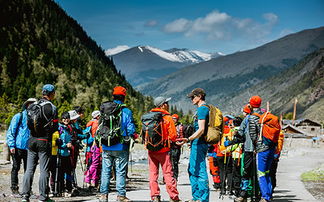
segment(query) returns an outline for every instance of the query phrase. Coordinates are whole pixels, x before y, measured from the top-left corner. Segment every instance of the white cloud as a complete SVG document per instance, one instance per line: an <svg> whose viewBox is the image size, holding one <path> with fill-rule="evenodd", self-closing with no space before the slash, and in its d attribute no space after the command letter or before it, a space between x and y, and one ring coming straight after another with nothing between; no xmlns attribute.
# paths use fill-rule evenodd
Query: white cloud
<svg viewBox="0 0 324 202"><path fill-rule="evenodd" d="M245 37L251 39L253 38L254 41L260 41L269 34L273 27L278 21L278 16L273 13L265 13L261 16L267 21L265 23L261 23L249 18L235 18L224 12L214 11L210 12L204 17L200 17L193 20L189 20L184 18L177 19L165 25L163 30L167 33L182 33L188 37L201 35L210 40L230 39L233 37Z"/></svg>
<svg viewBox="0 0 324 202"><path fill-rule="evenodd" d="M149 20L151 21L147 21L145 24L146 27L153 27L157 25L159 23L155 20Z"/></svg>
<svg viewBox="0 0 324 202"><path fill-rule="evenodd" d="M278 21L278 16L272 13L265 13L264 15L263 13L263 18L266 19L269 23L274 24Z"/></svg>
<svg viewBox="0 0 324 202"><path fill-rule="evenodd" d="M178 19L166 25L165 24L164 31L168 33L181 32L186 32L189 28L191 23L190 21L183 18L179 18L181 19Z"/></svg>

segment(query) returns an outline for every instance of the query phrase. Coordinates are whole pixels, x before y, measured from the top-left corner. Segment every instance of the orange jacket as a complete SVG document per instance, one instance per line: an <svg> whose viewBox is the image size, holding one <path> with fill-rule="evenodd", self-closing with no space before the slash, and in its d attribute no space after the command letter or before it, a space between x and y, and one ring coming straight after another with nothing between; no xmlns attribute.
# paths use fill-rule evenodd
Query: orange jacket
<svg viewBox="0 0 324 202"><path fill-rule="evenodd" d="M176 128L173 120L169 112L160 108L155 108L150 111L152 112L160 112L164 115L163 117L162 132L162 136L163 140L167 140L167 144L166 147L162 148L161 150L157 151L156 152L160 153L170 151L170 141L175 142L176 142L177 134ZM150 152L152 152L151 150Z"/></svg>
<svg viewBox="0 0 324 202"><path fill-rule="evenodd" d="M96 130L97 132L98 126L99 124L97 119L92 119L94 120L90 120L87 124L86 127L92 126L91 127L91 132L93 138L95 135Z"/></svg>
<svg viewBox="0 0 324 202"><path fill-rule="evenodd" d="M281 151L283 147L284 137L284 135L283 130L281 130L279 135L278 144L276 149L275 154L279 154Z"/></svg>

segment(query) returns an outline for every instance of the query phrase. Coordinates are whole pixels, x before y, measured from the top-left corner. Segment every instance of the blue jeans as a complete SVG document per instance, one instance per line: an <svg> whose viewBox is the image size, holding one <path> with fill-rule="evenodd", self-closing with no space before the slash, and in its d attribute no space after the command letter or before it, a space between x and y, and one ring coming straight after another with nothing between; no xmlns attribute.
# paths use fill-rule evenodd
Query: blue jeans
<svg viewBox="0 0 324 202"><path fill-rule="evenodd" d="M109 192L109 187L112 168L114 166L115 166L116 174L116 188L119 196L126 196L126 171L128 164L129 155L129 151L106 151L104 150L102 154L102 163L101 180L100 193L103 194L108 194Z"/></svg>
<svg viewBox="0 0 324 202"><path fill-rule="evenodd" d="M270 169L272 162L274 158L274 151L275 151L274 147L263 152L259 152L257 155L257 164L258 172L259 184L261 193L261 197L267 200L268 201L271 199L272 195L272 185L270 177Z"/></svg>
<svg viewBox="0 0 324 202"><path fill-rule="evenodd" d="M208 148L208 144L192 144L191 147L190 159L189 164L188 170L190 182L191 183L192 193L193 200L199 200L202 202L208 202L209 200L209 189L208 178L206 162L206 157Z"/></svg>

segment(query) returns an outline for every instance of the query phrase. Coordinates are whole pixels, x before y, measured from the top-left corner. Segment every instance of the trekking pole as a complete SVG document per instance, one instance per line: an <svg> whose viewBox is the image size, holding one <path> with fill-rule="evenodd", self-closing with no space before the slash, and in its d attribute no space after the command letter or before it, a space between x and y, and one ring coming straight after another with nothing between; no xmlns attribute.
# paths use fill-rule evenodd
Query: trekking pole
<svg viewBox="0 0 324 202"><path fill-rule="evenodd" d="M59 164L61 164L60 155L60 149L58 148L57 154L56 165L56 169L55 167L56 172L55 175L54 190L54 195L57 196L58 196L60 192L59 179L58 180L59 176L59 169L61 165Z"/></svg>

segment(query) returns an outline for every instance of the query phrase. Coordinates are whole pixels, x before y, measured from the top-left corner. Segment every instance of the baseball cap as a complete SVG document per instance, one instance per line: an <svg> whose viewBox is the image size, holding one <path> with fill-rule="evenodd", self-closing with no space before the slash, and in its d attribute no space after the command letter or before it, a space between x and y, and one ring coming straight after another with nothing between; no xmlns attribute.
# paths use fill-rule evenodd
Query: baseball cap
<svg viewBox="0 0 324 202"><path fill-rule="evenodd" d="M42 89L42 93L45 94L52 93L50 92L55 92L55 87L51 84L45 84Z"/></svg>
<svg viewBox="0 0 324 202"><path fill-rule="evenodd" d="M187 97L191 98L191 97L200 95L205 96L206 96L206 95L205 91L201 88L196 88L192 90L187 96Z"/></svg>
<svg viewBox="0 0 324 202"><path fill-rule="evenodd" d="M92 114L92 118L95 118L100 115L100 111L96 110L97 111L93 111Z"/></svg>
<svg viewBox="0 0 324 202"><path fill-rule="evenodd" d="M261 105L262 100L261 97L257 96L252 96L250 99L249 104L250 102L251 107L255 108L259 108Z"/></svg>
<svg viewBox="0 0 324 202"><path fill-rule="evenodd" d="M156 97L154 100L154 105L157 107L161 106L162 104L167 102L171 100L171 97L167 98L163 97Z"/></svg>

